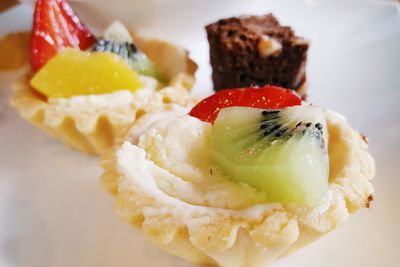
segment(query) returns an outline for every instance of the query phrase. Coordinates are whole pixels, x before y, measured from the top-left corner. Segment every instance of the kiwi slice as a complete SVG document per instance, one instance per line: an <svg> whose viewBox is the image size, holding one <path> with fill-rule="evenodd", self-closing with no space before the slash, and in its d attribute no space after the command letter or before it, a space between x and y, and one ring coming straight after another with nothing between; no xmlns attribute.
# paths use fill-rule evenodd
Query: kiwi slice
<svg viewBox="0 0 400 267"><path fill-rule="evenodd" d="M129 32L124 25L119 22L114 22L108 27L103 36L104 37L99 38L92 48L92 52L109 52L114 53L118 55L123 58L128 65L134 70L140 74L153 77L161 81L165 81L165 79L157 69L155 65L143 52L138 49L134 43L132 38Z"/></svg>
<svg viewBox="0 0 400 267"><path fill-rule="evenodd" d="M311 206L319 204L326 195L328 188L328 177L329 169L327 147L327 138L325 117L322 110L314 105L288 107L277 110L267 110L245 107L235 107L225 108L221 110L213 126L211 138L211 158L223 174L234 181L251 186L264 193L268 201L286 204L291 203L305 204Z"/></svg>

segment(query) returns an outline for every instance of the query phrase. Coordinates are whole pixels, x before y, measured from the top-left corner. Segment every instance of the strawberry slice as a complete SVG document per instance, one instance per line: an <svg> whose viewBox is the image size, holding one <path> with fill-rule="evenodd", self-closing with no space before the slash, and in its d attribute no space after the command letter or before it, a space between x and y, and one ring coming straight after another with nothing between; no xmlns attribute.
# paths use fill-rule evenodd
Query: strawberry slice
<svg viewBox="0 0 400 267"><path fill-rule="evenodd" d="M33 32L31 42L31 64L33 71L37 71L52 57L63 48L68 47L78 48L82 50L89 48L97 40L94 36L83 23L81 23L79 19L66 0L36 0L33 25Z"/></svg>
<svg viewBox="0 0 400 267"><path fill-rule="evenodd" d="M301 105L301 98L292 90L282 88L274 86L266 86L259 88L246 88L228 89L219 91L213 95L203 100L192 109L189 114L194 117L196 117L203 121L213 123L217 117L218 114L221 109L227 107L236 106L260 108L271 109L278 109L290 106Z"/></svg>

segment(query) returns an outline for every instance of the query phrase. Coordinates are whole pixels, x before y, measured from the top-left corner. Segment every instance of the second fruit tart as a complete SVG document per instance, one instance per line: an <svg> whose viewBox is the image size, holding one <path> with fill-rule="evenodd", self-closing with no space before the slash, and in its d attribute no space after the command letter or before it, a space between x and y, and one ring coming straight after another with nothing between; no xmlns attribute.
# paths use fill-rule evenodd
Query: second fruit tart
<svg viewBox="0 0 400 267"><path fill-rule="evenodd" d="M116 197L116 210L125 221L141 229L148 238L164 250L193 262L228 267L245 267L265 266L324 235L346 221L351 213L370 204L373 190L370 180L375 176L374 162L368 151L368 146L359 133L352 129L341 115L301 101L299 97L291 91L274 87L223 90L199 103L188 115L181 110L173 110L158 120L142 117L153 122L146 132L140 131L135 125L116 145L114 151L105 155L102 164L105 171L101 178L102 186Z"/></svg>
<svg viewBox="0 0 400 267"><path fill-rule="evenodd" d="M196 65L188 56L188 52L182 48L160 40L143 38L129 31L119 22L113 22L100 37L96 38L79 20L65 0L53 0L47 1L37 0L35 9L31 45L31 71L14 86L16 91L11 100L12 105L19 110L23 117L51 134L65 143L85 152L93 154L100 154L113 144L115 137L139 117L151 111L162 110L171 103L186 105L190 103L189 92L193 84Z"/></svg>

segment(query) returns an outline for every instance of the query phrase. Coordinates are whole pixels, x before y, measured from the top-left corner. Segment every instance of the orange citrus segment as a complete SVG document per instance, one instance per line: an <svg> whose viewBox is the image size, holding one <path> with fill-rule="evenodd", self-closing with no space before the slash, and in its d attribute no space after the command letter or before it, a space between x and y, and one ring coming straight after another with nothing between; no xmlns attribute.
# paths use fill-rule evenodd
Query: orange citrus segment
<svg viewBox="0 0 400 267"><path fill-rule="evenodd" d="M119 56L106 52L97 52L95 53L85 52L75 49L65 49L48 61L48 63L31 79L31 86L48 97L57 98L67 98L72 96L110 93L119 90L129 90L133 92L141 87L138 74L131 69Z"/></svg>

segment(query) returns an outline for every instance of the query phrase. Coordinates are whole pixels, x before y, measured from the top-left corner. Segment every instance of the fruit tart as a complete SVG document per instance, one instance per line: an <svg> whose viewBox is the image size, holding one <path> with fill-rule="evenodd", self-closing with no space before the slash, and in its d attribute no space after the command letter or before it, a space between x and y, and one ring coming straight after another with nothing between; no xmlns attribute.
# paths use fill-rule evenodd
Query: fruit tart
<svg viewBox="0 0 400 267"><path fill-rule="evenodd" d="M105 171L101 178L102 186L115 196L117 213L127 222L139 228L153 242L166 251L195 263L232 267L242 267L265 266L328 233L347 220L350 214L363 207L368 207L372 198L373 188L370 181L375 175L374 162L368 151L368 146L359 133L352 129L341 115L314 105L303 102L297 94L290 90L268 86L260 88L222 90L197 104L189 113L172 109L160 119L151 119L151 114L141 119L151 121L149 128L144 132L133 126L119 142L110 153L103 155L102 165Z"/></svg>
<svg viewBox="0 0 400 267"><path fill-rule="evenodd" d="M118 22L112 23L100 37L96 38L80 20L65 0L36 0L31 41L30 46L31 69L25 77L15 84L16 93L11 100L12 105L19 110L23 117L68 144L87 153L99 154L112 145L115 137L139 117L151 111L163 110L165 105L172 103L186 105L189 101L188 95L194 81L194 72L198 66L189 58L186 50L163 41L143 38L127 30L125 26Z"/></svg>

